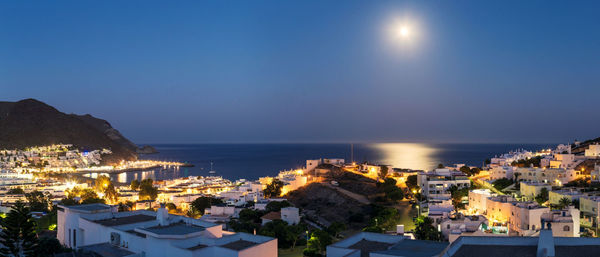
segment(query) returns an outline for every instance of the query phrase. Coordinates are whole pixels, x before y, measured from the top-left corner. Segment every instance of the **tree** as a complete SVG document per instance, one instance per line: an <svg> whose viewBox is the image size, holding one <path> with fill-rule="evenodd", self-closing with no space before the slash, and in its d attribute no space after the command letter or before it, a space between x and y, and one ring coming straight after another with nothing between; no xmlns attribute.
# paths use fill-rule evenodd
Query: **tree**
<svg viewBox="0 0 600 257"><path fill-rule="evenodd" d="M289 234L288 223L279 219L277 219L267 223L260 228L259 233L261 235L273 237L277 238L279 248L288 248L292 246L292 242L291 237Z"/></svg>
<svg viewBox="0 0 600 257"><path fill-rule="evenodd" d="M38 246L36 249L36 256L53 256L60 253L69 251L68 250L68 249L62 246L58 240L59 239L47 237L41 237L38 242Z"/></svg>
<svg viewBox="0 0 600 257"><path fill-rule="evenodd" d="M383 180L385 180L389 172L389 167L387 166L381 166L380 169L379 177Z"/></svg>
<svg viewBox="0 0 600 257"><path fill-rule="evenodd" d="M566 208L571 205L571 200L568 198L564 197L559 200L558 208L561 209L561 210Z"/></svg>
<svg viewBox="0 0 600 257"><path fill-rule="evenodd" d="M548 190L546 188L542 188L540 192L535 198L536 202L541 205L548 201L549 195Z"/></svg>
<svg viewBox="0 0 600 257"><path fill-rule="evenodd" d="M271 201L266 205L265 210L268 212L277 212L281 210L281 208L289 207L292 206L290 202L286 201Z"/></svg>
<svg viewBox="0 0 600 257"><path fill-rule="evenodd" d="M145 179L140 182L139 191L139 196L140 200L156 200L156 199L158 195L158 189L153 186L153 180L151 179Z"/></svg>
<svg viewBox="0 0 600 257"><path fill-rule="evenodd" d="M49 206L51 206L50 193L48 192L42 192L35 190L30 193L26 193L25 196L28 202L30 210L33 211L44 212L48 212L49 210Z"/></svg>
<svg viewBox="0 0 600 257"><path fill-rule="evenodd" d="M261 222L261 218L264 213L260 211L248 208L241 210L239 214L239 220L245 222L259 223Z"/></svg>
<svg viewBox="0 0 600 257"><path fill-rule="evenodd" d="M281 194L282 187L284 186L284 183L281 181L277 179L274 179L271 183L266 186L266 187L263 191L265 197L268 198L279 197Z"/></svg>
<svg viewBox="0 0 600 257"><path fill-rule="evenodd" d="M441 163L437 165L437 168L440 169L444 168L445 166Z"/></svg>
<svg viewBox="0 0 600 257"><path fill-rule="evenodd" d="M24 190L22 188L18 187L14 188L12 188L7 191L7 194L25 194Z"/></svg>
<svg viewBox="0 0 600 257"><path fill-rule="evenodd" d="M307 244L307 248L315 250L320 253L322 253L326 250L326 246L331 244L333 240L330 234L322 230L317 229L312 232Z"/></svg>
<svg viewBox="0 0 600 257"><path fill-rule="evenodd" d="M385 195L385 199L389 201L398 201L403 199L404 195L403 190L396 186L397 181L395 179L391 178L386 178L383 183L378 183L377 186L381 188L384 191Z"/></svg>
<svg viewBox="0 0 600 257"><path fill-rule="evenodd" d="M336 238L338 237L340 232L344 231L346 229L346 225L344 223L336 222L338 221L331 223L329 227L327 228L327 232L331 234L334 238Z"/></svg>
<svg viewBox="0 0 600 257"><path fill-rule="evenodd" d="M408 175L406 182L405 182L408 188L412 190L417 188L418 186L417 179L417 175L410 175L409 177Z"/></svg>
<svg viewBox="0 0 600 257"><path fill-rule="evenodd" d="M103 175L98 177L95 181L94 188L96 192L100 192L104 194L104 198L108 200L110 202L116 202L118 199L118 193L109 177Z"/></svg>
<svg viewBox="0 0 600 257"><path fill-rule="evenodd" d="M167 203L166 206L167 209L172 212L177 210L177 206L173 203Z"/></svg>
<svg viewBox="0 0 600 257"><path fill-rule="evenodd" d="M110 185L108 184L112 184L109 177L104 175L101 175L96 178L94 185L94 190L97 192L104 192L107 187Z"/></svg>
<svg viewBox="0 0 600 257"><path fill-rule="evenodd" d="M288 238L291 242L292 244L291 248L294 249L297 243L305 232L307 228L305 224L301 223L293 225L289 225L287 228L288 232Z"/></svg>
<svg viewBox="0 0 600 257"><path fill-rule="evenodd" d="M140 185L140 181L138 180L133 180L132 182L131 180L130 186L131 190L137 191L139 189Z"/></svg>
<svg viewBox="0 0 600 257"><path fill-rule="evenodd" d="M502 190L509 186L513 184L513 181L509 179L505 178L501 178L496 180L491 184L498 190Z"/></svg>
<svg viewBox="0 0 600 257"><path fill-rule="evenodd" d="M220 199L211 197L203 197L205 196L195 199L191 204L191 208L195 209L193 211L200 215L204 215L205 209L211 207L212 205L216 205L224 202Z"/></svg>
<svg viewBox="0 0 600 257"><path fill-rule="evenodd" d="M472 168L470 172L472 176L478 175L481 171L481 168L475 167L473 168Z"/></svg>
<svg viewBox="0 0 600 257"><path fill-rule="evenodd" d="M384 233L385 231L381 227L375 226L370 226L363 229L364 232L379 233Z"/></svg>
<svg viewBox="0 0 600 257"><path fill-rule="evenodd" d="M0 242L4 247L0 248L0 255L7 256L12 256L16 257L21 256L34 256L38 242L35 231L35 222L31 216L29 208L25 207L24 203L19 200L8 214L7 217L0 222L2 229L0 233Z"/></svg>
<svg viewBox="0 0 600 257"><path fill-rule="evenodd" d="M456 185L452 185L448 190L451 194L452 203L456 212L458 212L459 209L463 209L465 205L462 200L464 197L468 196L468 194L469 188L463 188L459 189Z"/></svg>
<svg viewBox="0 0 600 257"><path fill-rule="evenodd" d="M467 175L472 175L471 173L471 169L467 166L463 166L458 169L462 172Z"/></svg>
<svg viewBox="0 0 600 257"><path fill-rule="evenodd" d="M425 240L440 241L441 237L441 233L433 226L433 220L430 218L425 216L421 216L417 218L416 223L415 234L415 238L421 240Z"/></svg>

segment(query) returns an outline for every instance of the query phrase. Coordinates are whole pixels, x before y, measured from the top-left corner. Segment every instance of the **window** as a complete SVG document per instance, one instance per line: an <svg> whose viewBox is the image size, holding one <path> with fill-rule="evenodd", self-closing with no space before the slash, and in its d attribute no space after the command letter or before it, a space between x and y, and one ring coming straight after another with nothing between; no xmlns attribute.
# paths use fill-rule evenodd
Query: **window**
<svg viewBox="0 0 600 257"><path fill-rule="evenodd" d="M450 224L448 224L447 227L447 229L450 229Z"/></svg>
<svg viewBox="0 0 600 257"><path fill-rule="evenodd" d="M76 229L73 229L73 248L76 248Z"/></svg>
<svg viewBox="0 0 600 257"><path fill-rule="evenodd" d="M566 224L563 228L563 231L570 231L570 227L567 225Z"/></svg>

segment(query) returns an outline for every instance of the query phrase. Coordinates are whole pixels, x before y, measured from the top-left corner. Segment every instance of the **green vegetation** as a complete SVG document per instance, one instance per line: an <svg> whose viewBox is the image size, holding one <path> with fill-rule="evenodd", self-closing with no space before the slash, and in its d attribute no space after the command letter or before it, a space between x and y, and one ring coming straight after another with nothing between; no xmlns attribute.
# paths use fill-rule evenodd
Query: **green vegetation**
<svg viewBox="0 0 600 257"><path fill-rule="evenodd" d="M330 234L322 230L316 229L311 234L309 239L307 243L307 248L303 252L304 255L309 257L314 256L321 256L326 250L326 246L332 244L333 240Z"/></svg>
<svg viewBox="0 0 600 257"><path fill-rule="evenodd" d="M295 248L297 243L301 238L303 234L307 229L306 225L302 223L294 225L290 225L286 222L278 219L267 223L261 227L258 234L266 236L274 237L278 239L278 248Z"/></svg>
<svg viewBox="0 0 600 257"><path fill-rule="evenodd" d="M377 183L377 187L378 187L384 191L385 195L385 200L395 202L404 199L404 195L403 190L396 186L396 180L392 178L386 178L383 183Z"/></svg>
<svg viewBox="0 0 600 257"><path fill-rule="evenodd" d="M116 202L118 199L118 193L109 177L107 176L102 175L97 177L94 184L94 188L96 192L100 192L104 194L104 198L108 200L110 201L108 202Z"/></svg>
<svg viewBox="0 0 600 257"><path fill-rule="evenodd" d="M271 183L266 186L266 187L263 191L265 197L268 198L279 197L281 194L282 188L284 185L285 184L281 181L277 179L274 179Z"/></svg>
<svg viewBox="0 0 600 257"><path fill-rule="evenodd" d="M14 188L10 189L7 192L7 194L23 194L25 193L23 189L19 187Z"/></svg>
<svg viewBox="0 0 600 257"><path fill-rule="evenodd" d="M362 230L368 232L382 233L386 231L393 230L395 229L396 225L401 223L402 216L397 209L393 208L385 207L377 205L372 205L373 211L373 218L369 221L369 226Z"/></svg>
<svg viewBox="0 0 600 257"><path fill-rule="evenodd" d="M460 168L460 171L466 174L466 175L473 176L478 175L481 171L481 169L476 167L475 168L471 168L467 166L464 166Z"/></svg>
<svg viewBox="0 0 600 257"><path fill-rule="evenodd" d="M343 223L339 222L334 222L330 224L330 225L326 230L327 232L335 238L339 237L339 233L345 230L346 230L347 226Z"/></svg>
<svg viewBox="0 0 600 257"><path fill-rule="evenodd" d="M132 182L131 180L130 186L131 190L137 191L139 189L140 185L140 181L138 180L133 180Z"/></svg>
<svg viewBox="0 0 600 257"><path fill-rule="evenodd" d="M45 192L43 193L39 191L36 190L29 193L26 193L25 196L29 204L29 207L31 211L45 212L49 212L49 207L51 207L50 193L49 192Z"/></svg>
<svg viewBox="0 0 600 257"><path fill-rule="evenodd" d="M405 182L407 186L411 191L418 188L417 179L417 175L410 175L409 177L408 175L406 182Z"/></svg>
<svg viewBox="0 0 600 257"><path fill-rule="evenodd" d="M452 203L454 207L455 211L457 211L461 209L464 209L465 205L466 204L462 202L464 197L468 197L469 188L463 188L459 189L456 185L453 185L447 190L451 193Z"/></svg>
<svg viewBox="0 0 600 257"><path fill-rule="evenodd" d="M415 234L415 238L421 240L425 240L440 241L441 239L441 232L440 232L436 230L438 229L433 226L433 220L430 218L425 216L421 216L417 218L416 223Z"/></svg>
<svg viewBox="0 0 600 257"><path fill-rule="evenodd" d="M67 190L67 198L61 200L61 204L66 206L71 205L83 204L98 203L105 203L104 199L99 198L95 191L89 188L81 189L83 188L75 187L70 190ZM79 197L81 201L77 201L74 197Z"/></svg>
<svg viewBox="0 0 600 257"><path fill-rule="evenodd" d="M139 189L139 196L140 200L156 200L156 199L158 195L158 189L153 186L153 180L151 179L145 179L140 182ZM203 209L202 212L203 214Z"/></svg>
<svg viewBox="0 0 600 257"><path fill-rule="evenodd" d="M546 188L542 188L539 194L535 197L535 201L539 204L541 205L548 201L549 197L549 193L547 189Z"/></svg>
<svg viewBox="0 0 600 257"><path fill-rule="evenodd" d="M192 202L188 211L188 216L192 217L196 217L200 215L204 215L205 209L210 207L213 205L215 205L223 203L221 199L210 197L199 197Z"/></svg>
<svg viewBox="0 0 600 257"><path fill-rule="evenodd" d="M515 182L511 179L503 178L499 179L498 179L492 183L493 187L497 189L498 190L502 190L513 184Z"/></svg>
<svg viewBox="0 0 600 257"><path fill-rule="evenodd" d="M277 212L281 210L281 208L289 207L293 205L290 202L286 201L272 201L268 203L265 208L267 213L270 212L274 211Z"/></svg>
<svg viewBox="0 0 600 257"><path fill-rule="evenodd" d="M571 200L568 198L564 197L559 200L558 209L562 209L566 208L571 205Z"/></svg>
<svg viewBox="0 0 600 257"><path fill-rule="evenodd" d="M522 159L517 161L513 161L511 164L512 166L521 167L540 167L540 162L542 158L542 156L537 156L532 158L526 159Z"/></svg>
<svg viewBox="0 0 600 257"><path fill-rule="evenodd" d="M1 224L2 230L0 233L0 239L4 247L0 248L0 254L4 256L34 256L38 244L38 240L35 231L36 224L30 213L29 208L25 207L25 203L18 201L9 213L6 218L2 220Z"/></svg>
<svg viewBox="0 0 600 257"><path fill-rule="evenodd" d="M380 171L379 175L380 179L385 180L389 172L389 167L387 166L382 166L380 167Z"/></svg>
<svg viewBox="0 0 600 257"><path fill-rule="evenodd" d="M38 231L42 228L53 230L56 228L56 211L53 211L51 214L44 216L36 222L30 214L30 209L26 207L24 203L19 201L15 205L5 218L0 221L0 225L2 229L0 233L0 241L3 247L0 247L0 256L13 256L17 257L26 256L53 256L58 253L70 251L63 247L56 238L52 238L44 237L38 238L36 234L36 226Z"/></svg>

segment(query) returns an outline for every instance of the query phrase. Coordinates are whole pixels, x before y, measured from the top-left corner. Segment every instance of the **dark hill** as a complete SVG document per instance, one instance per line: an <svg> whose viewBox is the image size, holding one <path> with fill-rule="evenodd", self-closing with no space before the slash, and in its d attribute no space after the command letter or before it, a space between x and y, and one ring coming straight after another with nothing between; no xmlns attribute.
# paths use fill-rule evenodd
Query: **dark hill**
<svg viewBox="0 0 600 257"><path fill-rule="evenodd" d="M124 137L106 121L95 118L88 114L82 116L62 113L53 107L34 99L27 99L16 102L0 102L0 148L22 148L30 146L54 144L60 143L67 144L72 144L77 147L87 149L97 149L106 148L113 151L112 155L104 157L105 163L114 163L123 159L128 160L133 160L137 158L136 152L137 146Z"/></svg>

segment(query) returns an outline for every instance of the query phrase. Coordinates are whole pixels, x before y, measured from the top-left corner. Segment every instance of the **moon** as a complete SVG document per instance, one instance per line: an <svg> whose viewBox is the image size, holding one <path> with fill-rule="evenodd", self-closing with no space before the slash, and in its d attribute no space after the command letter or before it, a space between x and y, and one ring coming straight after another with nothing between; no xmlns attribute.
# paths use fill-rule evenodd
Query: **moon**
<svg viewBox="0 0 600 257"><path fill-rule="evenodd" d="M399 36L403 38L407 38L409 35L410 34L409 31L408 27L404 25L401 25L399 29Z"/></svg>

